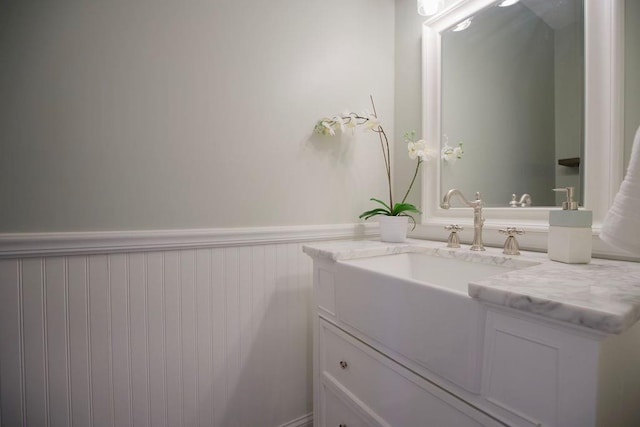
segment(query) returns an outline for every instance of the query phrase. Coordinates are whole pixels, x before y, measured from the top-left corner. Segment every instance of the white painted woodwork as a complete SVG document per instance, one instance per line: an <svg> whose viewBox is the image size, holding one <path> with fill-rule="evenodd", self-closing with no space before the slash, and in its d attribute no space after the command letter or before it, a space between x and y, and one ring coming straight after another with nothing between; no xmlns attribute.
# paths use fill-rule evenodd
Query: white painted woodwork
<svg viewBox="0 0 640 427"><path fill-rule="evenodd" d="M599 338L581 336L510 315L489 310L487 317L487 326L485 350L485 361L482 393L489 403L518 414L533 425L541 424L547 426L584 426L595 425Z"/></svg>
<svg viewBox="0 0 640 427"><path fill-rule="evenodd" d="M35 256L0 260L0 426L25 426L305 426L311 423L311 343L310 324L311 260L301 252L301 242L264 244L259 235L252 245L247 234L242 246L233 245L170 250L63 256Z"/></svg>
<svg viewBox="0 0 640 427"><path fill-rule="evenodd" d="M321 415L322 423L322 427L339 427L343 426L350 427L381 427L385 425L366 418L348 398L343 397L339 397L337 393L333 391L328 384L321 384L322 403Z"/></svg>
<svg viewBox="0 0 640 427"><path fill-rule="evenodd" d="M213 229L105 231L91 232L6 233L0 233L0 259L11 259L19 257L32 257L79 254L83 255L95 253L101 254L119 252L171 250L240 246L253 246L259 244L296 243L320 240L330 240L370 236L375 236L379 227L377 223L350 223L307 226L257 227L241 228Z"/></svg>
<svg viewBox="0 0 640 427"><path fill-rule="evenodd" d="M533 316L526 316L511 310L490 307L487 314L482 387L481 394L489 408L496 410L505 410L521 418L518 424L527 426L572 427L603 426L640 426L640 412L637 407L637 402L640 397L640 369L636 361L640 354L640 323L620 335L607 335L569 327L564 327L555 322L545 322Z"/></svg>
<svg viewBox="0 0 640 427"><path fill-rule="evenodd" d="M352 400L361 402L359 406L373 418L379 418L382 425L395 426L413 426L424 425L465 427L494 426L499 424L478 411L424 380L346 334L325 320L320 319L319 346L320 382L334 382L341 386L354 396Z"/></svg>
<svg viewBox="0 0 640 427"><path fill-rule="evenodd" d="M335 283L333 271L326 270L319 266L317 274L318 275L315 295L318 308L333 316L336 316L336 308Z"/></svg>
<svg viewBox="0 0 640 427"><path fill-rule="evenodd" d="M280 427L312 427L313 425L313 413L309 413L309 414L304 415L297 418L289 421L279 426Z"/></svg>
<svg viewBox="0 0 640 427"><path fill-rule="evenodd" d="M435 346L443 359L450 354L450 366L459 366L457 348L444 345L451 336L459 335L461 327L446 314L463 315L468 308L437 297L431 288L414 292L399 279L380 274L380 280L368 275L345 274L344 263L318 257L314 259L315 316L314 321L314 408L321 408L314 420L316 427L325 425L322 387L326 386L383 425L466 425L463 420L450 421L461 412L480 425L503 425L523 427L635 427L640 425L640 412L637 408L640 395L640 322L619 335L610 335L591 329L500 306L480 303L461 293L451 295L481 307L476 337L482 350L473 354L480 378L479 389L470 390L453 381L441 365L427 365L406 351L411 337L402 337L403 329L412 330L415 345L422 343L426 351ZM420 335L439 322L437 331L446 337ZM419 295L432 295L437 303L434 307ZM424 424L434 413L443 416L442 420ZM420 317L419 309L434 314L433 318ZM400 325L395 338L392 333L395 324ZM342 370L339 361L347 362L348 367ZM397 418L408 414L414 414L415 418ZM420 413L420 408L431 408L425 413ZM450 414L449 408L454 408L457 415ZM447 402L447 407L440 405L438 401ZM407 323L413 317L414 325Z"/></svg>

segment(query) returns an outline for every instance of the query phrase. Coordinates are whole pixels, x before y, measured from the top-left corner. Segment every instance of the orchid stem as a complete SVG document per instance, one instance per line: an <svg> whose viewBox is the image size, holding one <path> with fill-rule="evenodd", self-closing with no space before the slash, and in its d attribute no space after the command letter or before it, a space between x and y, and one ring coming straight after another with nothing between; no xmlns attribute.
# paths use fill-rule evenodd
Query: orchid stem
<svg viewBox="0 0 640 427"><path fill-rule="evenodd" d="M393 201L391 179L391 168L390 149L388 140L387 136L380 124L377 131L380 139L386 171L388 184L389 198L389 207L393 212ZM377 118L377 113L372 95L370 95L370 98L373 110L373 115Z"/></svg>
<svg viewBox="0 0 640 427"><path fill-rule="evenodd" d="M417 162L414 174L410 184L407 191L404 196L401 203L405 203L406 200L413 186L415 181L421 164L423 160L420 158L418 158L418 162Z"/></svg>

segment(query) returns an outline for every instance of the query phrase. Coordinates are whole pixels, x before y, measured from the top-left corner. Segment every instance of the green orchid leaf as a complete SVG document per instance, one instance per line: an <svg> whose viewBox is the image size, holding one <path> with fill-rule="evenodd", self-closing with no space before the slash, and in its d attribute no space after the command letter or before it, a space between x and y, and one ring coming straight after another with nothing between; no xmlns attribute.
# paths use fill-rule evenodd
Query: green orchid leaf
<svg viewBox="0 0 640 427"><path fill-rule="evenodd" d="M375 209L364 212L360 214L359 218L369 219L373 216L380 215L390 215L390 211L382 208L377 208Z"/></svg>
<svg viewBox="0 0 640 427"><path fill-rule="evenodd" d="M381 200L374 198L370 198L370 201L374 201L382 205L390 212L392 211L391 207L387 204Z"/></svg>
<svg viewBox="0 0 640 427"><path fill-rule="evenodd" d="M422 213L415 206L415 205L407 203L396 203L394 206L393 210L391 212L392 215L397 216L405 212L420 213Z"/></svg>

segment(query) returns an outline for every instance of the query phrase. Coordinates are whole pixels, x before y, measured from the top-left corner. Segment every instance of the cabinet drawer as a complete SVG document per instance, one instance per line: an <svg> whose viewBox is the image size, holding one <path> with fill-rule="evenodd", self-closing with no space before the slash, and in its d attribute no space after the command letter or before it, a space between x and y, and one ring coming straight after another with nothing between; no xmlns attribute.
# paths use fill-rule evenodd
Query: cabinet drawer
<svg viewBox="0 0 640 427"><path fill-rule="evenodd" d="M499 422L421 378L325 321L321 319L320 326L319 366L321 375L328 382L335 381L355 396L377 416L392 426L416 426L420 425L468 427L477 426L503 426Z"/></svg>
<svg viewBox="0 0 640 427"><path fill-rule="evenodd" d="M340 397L331 390L326 384L322 384L321 389L321 404L322 418L321 427L370 427L374 424L366 420L351 407L352 404L344 398Z"/></svg>

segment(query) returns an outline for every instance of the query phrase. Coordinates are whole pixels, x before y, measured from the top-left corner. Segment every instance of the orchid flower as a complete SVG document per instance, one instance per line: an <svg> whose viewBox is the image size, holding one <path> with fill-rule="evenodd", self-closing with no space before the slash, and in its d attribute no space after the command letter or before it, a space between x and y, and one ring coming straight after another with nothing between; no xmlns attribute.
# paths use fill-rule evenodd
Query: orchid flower
<svg viewBox="0 0 640 427"><path fill-rule="evenodd" d="M448 142L446 142L441 152L441 158L445 161L450 164L454 164L458 159L461 159L464 153L462 146L463 144L460 142L457 147L452 147L448 145Z"/></svg>
<svg viewBox="0 0 640 427"><path fill-rule="evenodd" d="M338 125L342 133L345 129L345 125L343 117L339 116L335 116L332 120Z"/></svg>
<svg viewBox="0 0 640 427"><path fill-rule="evenodd" d="M438 157L438 149L435 143L431 142L426 142L423 140L419 140L414 142L409 140L408 145L408 153L410 158L413 159L420 158L421 161L427 161Z"/></svg>
<svg viewBox="0 0 640 427"><path fill-rule="evenodd" d="M365 129L372 130L376 130L380 125L380 121L375 115L371 114L368 116L364 116L368 119L367 120L364 124Z"/></svg>
<svg viewBox="0 0 640 427"><path fill-rule="evenodd" d="M411 159L421 158L421 159L425 156L425 152L426 144L424 140L418 140L420 141L413 142L409 142L408 145L408 154Z"/></svg>
<svg viewBox="0 0 640 427"><path fill-rule="evenodd" d="M353 133L357 127L358 123L357 122L357 115L354 113L349 113L347 116L345 113L346 123L346 127L350 129L351 129Z"/></svg>
<svg viewBox="0 0 640 427"><path fill-rule="evenodd" d="M334 129L329 122L323 120L322 125L325 129L322 130L326 133L327 133L332 136L335 136L335 131Z"/></svg>

